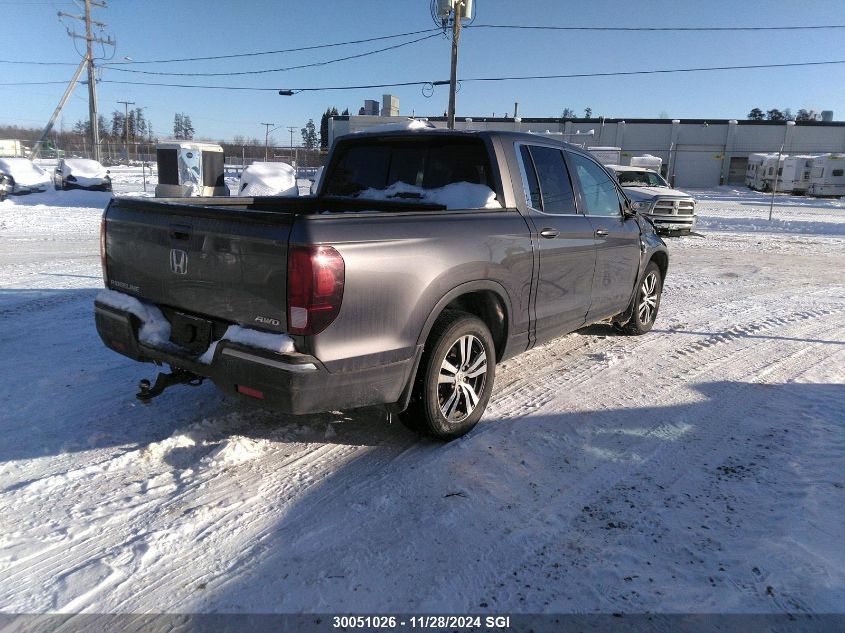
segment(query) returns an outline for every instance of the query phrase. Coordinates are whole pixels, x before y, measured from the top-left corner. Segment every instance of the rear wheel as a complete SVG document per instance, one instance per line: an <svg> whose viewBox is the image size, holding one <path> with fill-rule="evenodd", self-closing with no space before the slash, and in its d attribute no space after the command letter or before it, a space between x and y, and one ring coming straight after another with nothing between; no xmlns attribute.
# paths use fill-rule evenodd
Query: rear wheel
<svg viewBox="0 0 845 633"><path fill-rule="evenodd" d="M659 268L656 263L650 262L647 267L634 299L633 312L631 318L624 327L626 333L632 335L640 335L650 331L656 318L659 307L662 288L662 276Z"/></svg>
<svg viewBox="0 0 845 633"><path fill-rule="evenodd" d="M453 439L464 435L474 427L482 416L491 395L495 371L495 350L489 329L479 318L465 312L445 311L436 321L428 338L408 410L399 415L402 422L411 429L441 439Z"/></svg>

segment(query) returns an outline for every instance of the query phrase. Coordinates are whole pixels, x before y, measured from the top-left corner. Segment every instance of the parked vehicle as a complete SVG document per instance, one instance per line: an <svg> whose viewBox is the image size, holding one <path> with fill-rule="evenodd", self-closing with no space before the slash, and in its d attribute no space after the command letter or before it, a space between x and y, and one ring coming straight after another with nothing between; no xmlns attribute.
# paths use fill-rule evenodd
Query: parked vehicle
<svg viewBox="0 0 845 633"><path fill-rule="evenodd" d="M0 157L24 157L26 149L22 144L20 140L12 139L0 139Z"/></svg>
<svg viewBox="0 0 845 633"><path fill-rule="evenodd" d="M13 157L9 158L0 158L0 173L7 178L8 192L16 194L46 191L51 182L51 176L27 158Z"/></svg>
<svg viewBox="0 0 845 633"><path fill-rule="evenodd" d="M695 212L696 200L687 193L672 188L660 174L652 170L638 167L615 165L608 165L614 172L627 197L631 200L634 209L652 221L659 233L667 233L688 234L694 229L697 217Z"/></svg>
<svg viewBox="0 0 845 633"><path fill-rule="evenodd" d="M795 156L787 156L783 162L782 167L782 175L778 182L777 191L791 193L797 195L803 195L807 190L809 184L813 161L814 156L804 155L797 155Z"/></svg>
<svg viewBox="0 0 845 633"><path fill-rule="evenodd" d="M158 183L155 189L155 197L229 196L229 190L225 183L224 174L224 151L220 145L209 143L197 143L190 141L174 141L157 144Z"/></svg>
<svg viewBox="0 0 845 633"><path fill-rule="evenodd" d="M5 200L10 189L9 180L6 175L0 174L0 202Z"/></svg>
<svg viewBox="0 0 845 633"><path fill-rule="evenodd" d="M336 140L316 196L293 198L165 199L113 198L103 215L101 246L105 286L95 303L96 327L106 346L135 360L170 364L172 371L142 385L139 397L147 401L171 385L210 379L225 391L292 414L381 405L411 427L444 440L467 433L480 420L492 392L496 363L589 324L605 321L632 335L647 333L656 320L669 253L650 223L635 214L613 175L586 152L570 144L528 134L488 131L421 130L353 134Z"/></svg>
<svg viewBox="0 0 845 633"><path fill-rule="evenodd" d="M845 196L845 154L825 154L814 157L807 191L808 195L821 197L828 196Z"/></svg>
<svg viewBox="0 0 845 633"><path fill-rule="evenodd" d="M53 175L53 183L56 190L65 190L77 188L93 190L112 191L112 183L110 173L102 164L95 160L80 158L61 158L58 162Z"/></svg>
<svg viewBox="0 0 845 633"><path fill-rule="evenodd" d="M770 154L764 160L761 168L758 172L758 177L754 184L759 185L758 191L771 192L775 186L775 182L781 180L783 172L783 164L787 156L782 154Z"/></svg>
<svg viewBox="0 0 845 633"><path fill-rule="evenodd" d="M763 164L770 154L762 153L753 153L749 155L746 170L745 185L752 190L761 190L763 185L764 175Z"/></svg>
<svg viewBox="0 0 845 633"><path fill-rule="evenodd" d="M238 187L238 195L243 196L297 196L299 192L296 181L296 172L291 165L281 162L255 162L245 168L241 174Z"/></svg>

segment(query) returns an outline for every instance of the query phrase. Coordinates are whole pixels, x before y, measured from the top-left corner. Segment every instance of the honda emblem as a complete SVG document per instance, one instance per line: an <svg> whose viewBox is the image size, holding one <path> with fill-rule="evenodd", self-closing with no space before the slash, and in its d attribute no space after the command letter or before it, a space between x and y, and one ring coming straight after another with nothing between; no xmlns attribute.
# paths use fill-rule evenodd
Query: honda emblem
<svg viewBox="0 0 845 633"><path fill-rule="evenodd" d="M188 270L188 255L186 251L178 249L171 249L170 254L170 268L173 273L181 275L186 275Z"/></svg>

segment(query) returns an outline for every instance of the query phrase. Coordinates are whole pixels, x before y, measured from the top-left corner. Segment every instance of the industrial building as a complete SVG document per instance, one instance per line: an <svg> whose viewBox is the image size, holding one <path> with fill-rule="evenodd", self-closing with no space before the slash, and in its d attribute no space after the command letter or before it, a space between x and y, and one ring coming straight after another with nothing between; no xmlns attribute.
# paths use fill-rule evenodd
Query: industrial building
<svg viewBox="0 0 845 633"><path fill-rule="evenodd" d="M595 146L612 146L621 148L622 164L628 164L631 157L648 154L662 158L663 174L678 187L710 187L722 184L744 185L749 155L753 153L779 153L783 147L783 154L817 154L845 152L845 121L812 121L802 122L702 119L645 119L591 118L587 119L458 117L456 121L456 129L491 129L530 132L551 135L587 148ZM407 121L407 116L336 116L329 122L330 143L339 136L386 123ZM427 117L428 121L439 127L446 127L446 117ZM827 111L825 118L833 118Z"/></svg>

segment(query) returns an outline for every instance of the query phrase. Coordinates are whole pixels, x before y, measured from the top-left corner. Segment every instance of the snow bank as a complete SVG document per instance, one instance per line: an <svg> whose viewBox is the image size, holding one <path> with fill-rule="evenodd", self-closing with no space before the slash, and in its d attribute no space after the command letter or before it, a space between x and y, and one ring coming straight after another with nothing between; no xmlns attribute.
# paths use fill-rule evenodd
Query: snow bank
<svg viewBox="0 0 845 633"><path fill-rule="evenodd" d="M212 362L218 343L222 340L233 342L278 353L293 352L295 347L293 341L287 334L274 334L232 325L227 330L221 339L213 342L206 351L197 359L199 363L208 364Z"/></svg>
<svg viewBox="0 0 845 633"><path fill-rule="evenodd" d="M217 466L232 466L249 461L261 456L270 445L269 441L265 439L257 439L241 436L235 436L224 440L206 456L202 459L205 463Z"/></svg>
<svg viewBox="0 0 845 633"><path fill-rule="evenodd" d="M450 209L487 208L501 208L501 204L497 201L495 192L485 185L464 182L452 183L441 188L425 189L399 181L384 189L367 189L358 193L356 197L374 200L413 200L443 205Z"/></svg>
<svg viewBox="0 0 845 633"><path fill-rule="evenodd" d="M173 345L170 341L171 328L170 324L159 309L153 305L141 301L127 294L106 289L101 291L96 298L96 302L116 309L125 311L137 317L141 323L141 328L139 332L139 342L155 347L168 347Z"/></svg>
<svg viewBox="0 0 845 633"><path fill-rule="evenodd" d="M238 185L238 195L245 196L299 196L294 167L286 163L276 162L256 162L246 167L241 175Z"/></svg>

